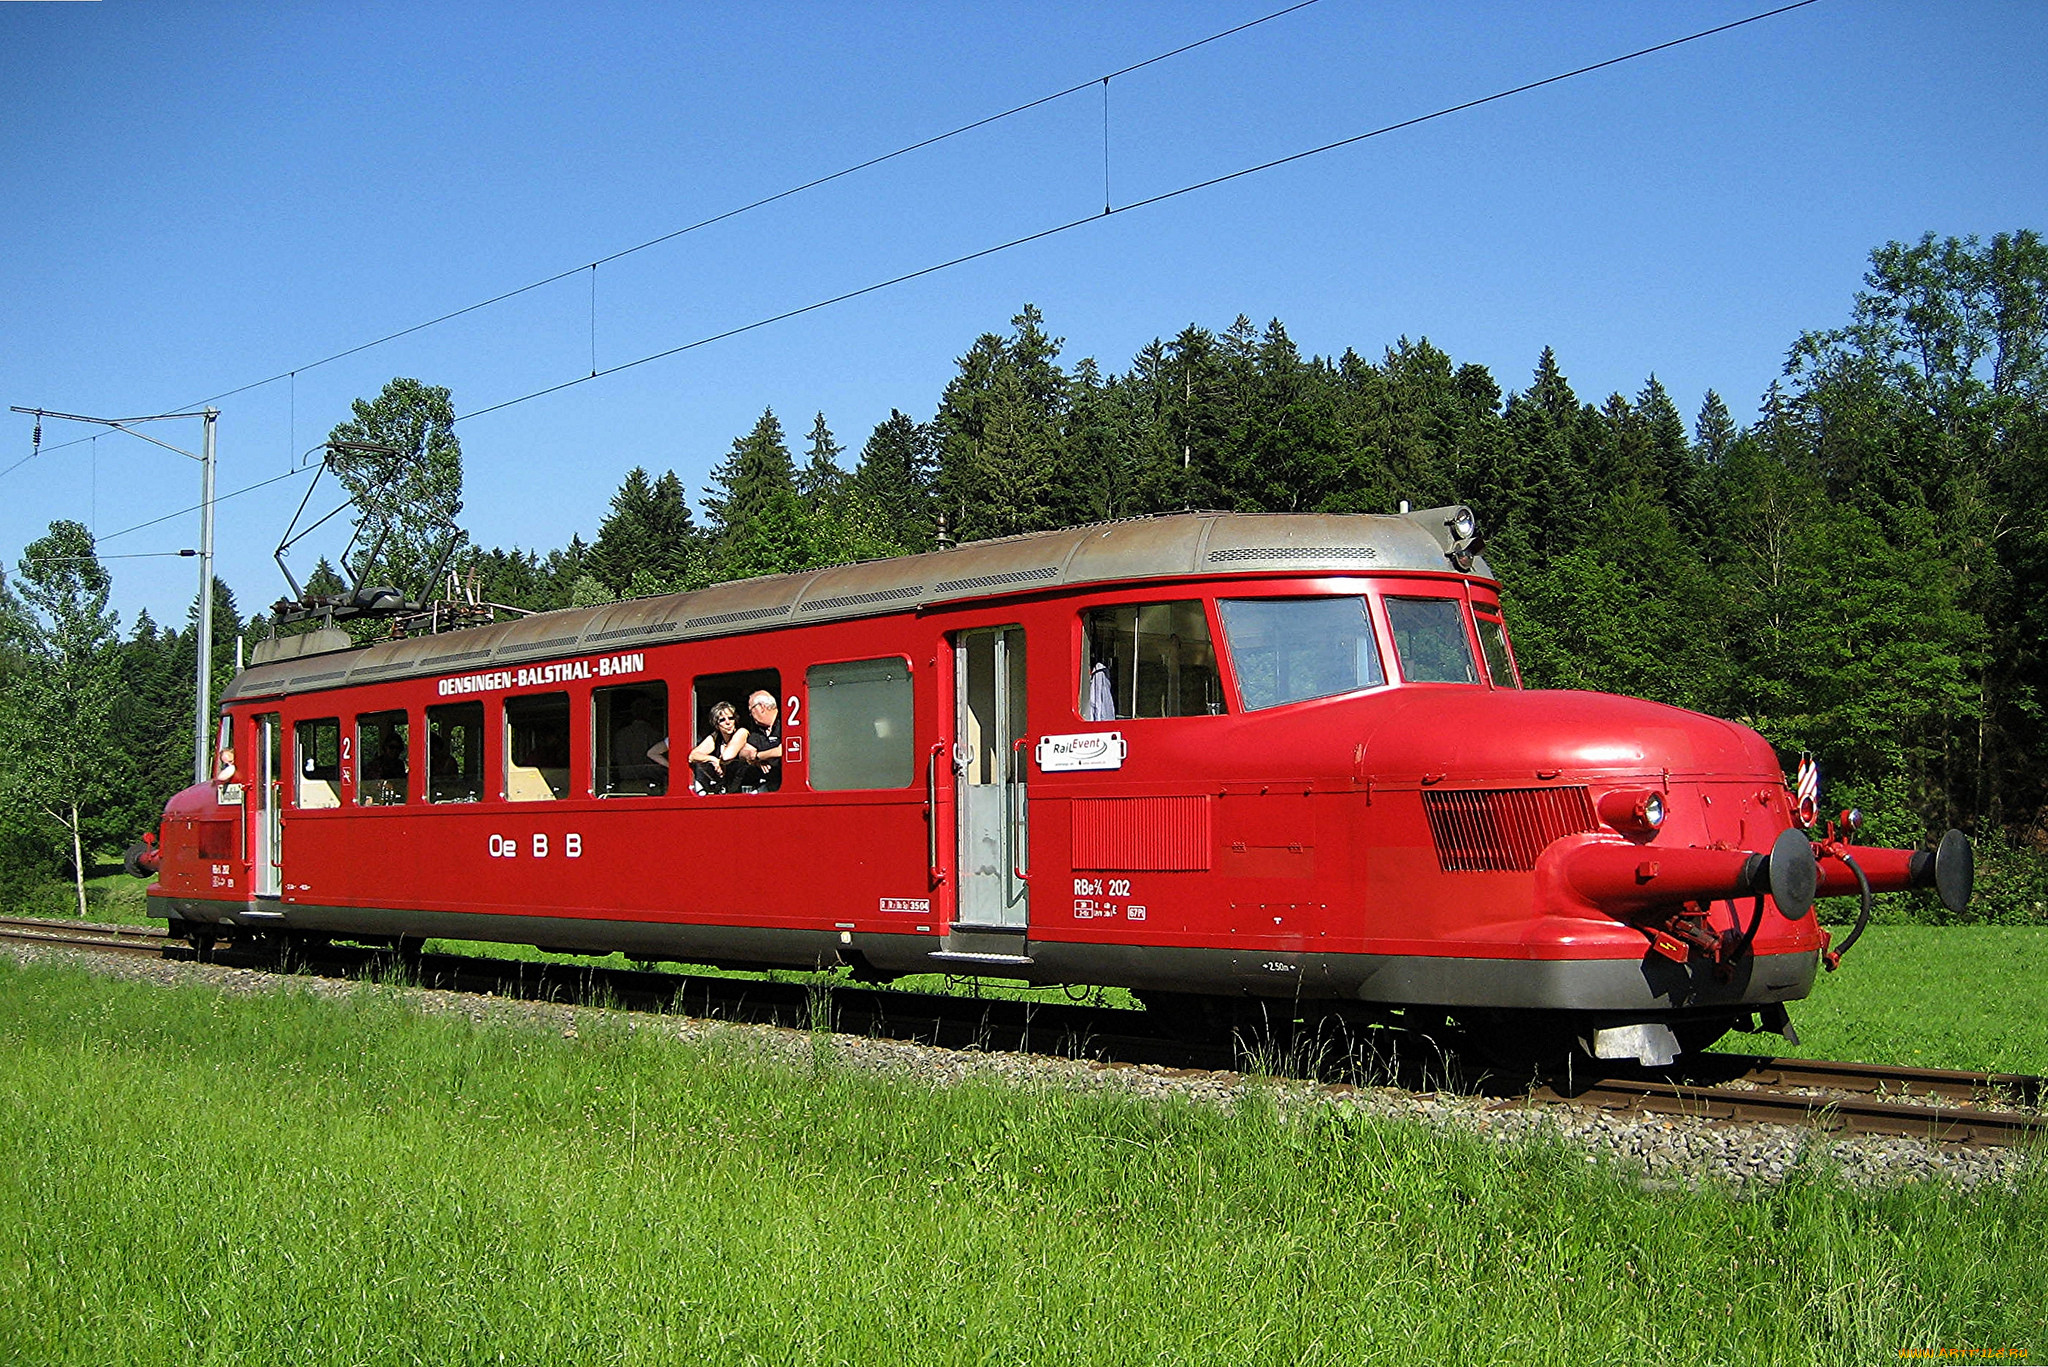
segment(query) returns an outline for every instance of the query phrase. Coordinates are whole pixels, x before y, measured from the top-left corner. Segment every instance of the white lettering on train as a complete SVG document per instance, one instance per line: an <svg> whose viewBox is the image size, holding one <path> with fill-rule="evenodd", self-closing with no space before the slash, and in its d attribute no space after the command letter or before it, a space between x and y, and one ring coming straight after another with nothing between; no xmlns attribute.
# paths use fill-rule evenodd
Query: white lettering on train
<svg viewBox="0 0 2048 1367"><path fill-rule="evenodd" d="M493 858L517 858L520 852L521 840L518 836L507 836L493 833L489 838L489 855ZM551 840L547 834L535 832L530 838L531 855L535 858L548 858L551 851ZM580 858L582 851L581 833L569 832L562 838L562 854L568 858Z"/></svg>
<svg viewBox="0 0 2048 1367"><path fill-rule="evenodd" d="M646 666L644 652L532 666L523 666L515 670L489 671L445 678L438 681L437 692L444 697L582 680L594 677L606 678L643 672Z"/></svg>

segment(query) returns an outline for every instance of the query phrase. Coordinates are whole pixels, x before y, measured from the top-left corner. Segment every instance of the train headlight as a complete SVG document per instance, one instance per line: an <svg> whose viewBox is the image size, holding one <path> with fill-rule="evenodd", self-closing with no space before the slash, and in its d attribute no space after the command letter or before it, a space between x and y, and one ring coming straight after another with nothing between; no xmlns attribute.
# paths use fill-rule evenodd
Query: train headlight
<svg viewBox="0 0 2048 1367"><path fill-rule="evenodd" d="M1663 794L1648 790L1617 790L1603 795L1596 806L1601 819L1612 828L1626 833L1653 834L1660 829L1667 815L1667 806Z"/></svg>
<svg viewBox="0 0 2048 1367"><path fill-rule="evenodd" d="M1449 525L1455 539L1461 542L1468 541L1475 535L1476 525L1473 515L1469 509L1460 507L1453 516Z"/></svg>

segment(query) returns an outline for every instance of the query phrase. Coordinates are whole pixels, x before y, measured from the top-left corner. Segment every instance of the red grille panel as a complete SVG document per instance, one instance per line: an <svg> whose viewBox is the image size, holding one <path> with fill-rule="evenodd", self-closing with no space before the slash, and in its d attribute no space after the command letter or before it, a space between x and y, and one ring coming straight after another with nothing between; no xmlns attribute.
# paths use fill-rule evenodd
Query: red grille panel
<svg viewBox="0 0 2048 1367"><path fill-rule="evenodd" d="M1205 871L1211 867L1212 845L1211 808L1208 796L1076 799L1072 803L1073 863L1077 869L1125 871Z"/></svg>
<svg viewBox="0 0 2048 1367"><path fill-rule="evenodd" d="M1584 787L1543 788L1446 791L1425 791L1422 797L1442 870L1447 871L1530 871L1545 847L1563 836L1597 829L1597 817Z"/></svg>

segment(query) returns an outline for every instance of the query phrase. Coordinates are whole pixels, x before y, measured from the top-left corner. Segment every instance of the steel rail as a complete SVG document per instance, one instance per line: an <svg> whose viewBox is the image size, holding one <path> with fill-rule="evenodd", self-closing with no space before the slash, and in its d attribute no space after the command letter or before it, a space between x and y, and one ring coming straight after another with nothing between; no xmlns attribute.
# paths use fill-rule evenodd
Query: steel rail
<svg viewBox="0 0 2048 1367"><path fill-rule="evenodd" d="M1697 1079L1710 1069L1709 1060L1721 1058L1743 1066L1738 1079L1774 1089L1803 1087L1896 1098L1935 1097L1970 1102L1990 1099L2028 1109L2039 1109L2048 1095L2048 1079L2036 1076L1787 1058L1706 1055L1688 1072Z"/></svg>
<svg viewBox="0 0 2048 1367"><path fill-rule="evenodd" d="M1605 1077L1579 1087L1540 1086L1500 1106L1562 1105L1735 1123L1766 1123L1802 1125L1845 1134L1913 1138L1968 1145L2008 1145L2048 1130L2048 1119L2037 1113L2022 1110L1920 1105L1874 1099L1866 1094L1828 1094L1796 1084L1784 1089L1752 1077L1753 1086L1703 1085L1658 1079ZM1841 1065L1869 1076L1899 1071ZM1824 1070L1813 1070L1820 1077L1832 1076Z"/></svg>
<svg viewBox="0 0 2048 1367"><path fill-rule="evenodd" d="M168 935L164 928L91 922L72 919L8 917L0 915L0 927L15 927L69 933L81 932L142 938L167 939Z"/></svg>
<svg viewBox="0 0 2048 1367"><path fill-rule="evenodd" d="M129 934L110 928L58 924L47 929L35 928L38 923L8 918L0 921L0 940L162 958L167 942L160 931L154 938L146 934Z"/></svg>

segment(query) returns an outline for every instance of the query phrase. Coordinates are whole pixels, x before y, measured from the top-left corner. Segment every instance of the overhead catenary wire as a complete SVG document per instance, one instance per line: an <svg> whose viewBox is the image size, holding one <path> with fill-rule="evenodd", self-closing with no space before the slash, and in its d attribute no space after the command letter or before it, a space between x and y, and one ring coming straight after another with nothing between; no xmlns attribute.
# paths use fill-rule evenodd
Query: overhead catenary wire
<svg viewBox="0 0 2048 1367"><path fill-rule="evenodd" d="M1127 213L1338 149L1579 77L1769 19L1817 4L1820 0L1795 0L1787 4L1600 61L1511 87L1290 154L1182 186L1118 207L1106 207L1102 214L1093 213L915 270L695 339L691 341L524 394L456 416L454 422L462 422L496 412L586 383L692 350L722 340L841 303L983 258L1055 236L1115 214ZM197 510L198 504L109 534L100 541L111 540ZM217 497L216 502L238 497L304 472L300 469L257 482ZM1199 42L1110 74L1118 75L1198 46ZM1094 84L1090 81L1006 113L1014 113ZM1299 4L1252 22L1259 23L1303 7L1315 0L1305 0ZM998 115L940 136L950 136L1007 115ZM1201 41L1208 42L1253 25L1248 24ZM250 385L215 396L221 398L256 386ZM578 267L553 278L557 280L587 267ZM358 347L345 355L366 348ZM848 174L859 167L838 174ZM793 190L775 198L797 192ZM462 312L474 311L478 305ZM688 229L667 236L673 237Z"/></svg>
<svg viewBox="0 0 2048 1367"><path fill-rule="evenodd" d="M161 516L117 531L98 538L101 543L142 530L183 515L200 510L204 504L194 504ZM307 472L313 467L304 467L265 479L224 494L217 494L213 501L215 505Z"/></svg>
<svg viewBox="0 0 2048 1367"><path fill-rule="evenodd" d="M1092 88L1096 83L1137 71L1312 6L1320 0L1299 0L1292 4L1110 72L971 121L716 214L491 297L272 376L227 390L198 402L211 403L353 355L561 281L759 209Z"/></svg>
<svg viewBox="0 0 2048 1367"><path fill-rule="evenodd" d="M578 265L265 378L234 387L188 405L208 404L288 379L294 384L298 371L315 369L565 280L587 269L592 273L592 377L599 375L595 360L595 271L602 266L764 207L1059 100L1119 76L1129 74L1259 26L1316 4L1319 0L1298 0L1290 5L1093 78L894 149ZM34 450L30 455L0 471L0 479L38 456L86 441L86 437Z"/></svg>
<svg viewBox="0 0 2048 1367"><path fill-rule="evenodd" d="M505 409L748 332L1071 231L1084 226L1369 140L1675 48L1816 4L1820 0L1795 0L1788 4L1564 72L1534 80L1273 159L1175 188L1120 206L1111 207L990 246L707 335L697 339L458 415L453 421L461 422Z"/></svg>

